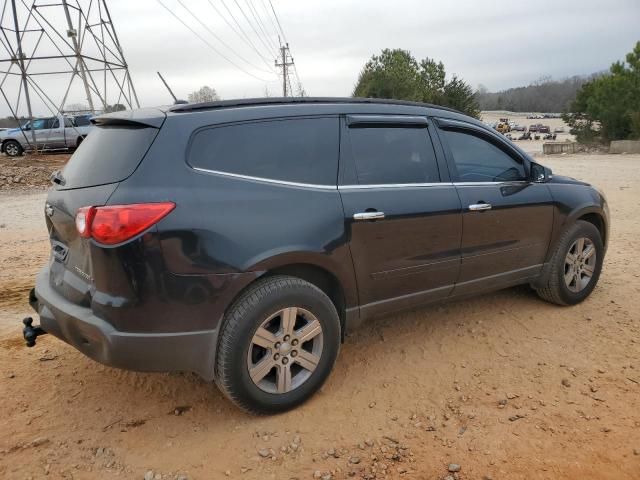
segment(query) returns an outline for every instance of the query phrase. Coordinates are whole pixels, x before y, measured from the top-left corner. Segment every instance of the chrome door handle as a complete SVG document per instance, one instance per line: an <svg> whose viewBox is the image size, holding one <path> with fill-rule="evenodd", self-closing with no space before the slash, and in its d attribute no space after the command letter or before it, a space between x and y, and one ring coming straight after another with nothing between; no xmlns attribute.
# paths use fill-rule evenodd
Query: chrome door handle
<svg viewBox="0 0 640 480"><path fill-rule="evenodd" d="M356 213L353 215L353 219L357 221L375 220L379 219L383 219L386 217L385 216L384 212L374 211L370 211L372 212L364 212Z"/></svg>
<svg viewBox="0 0 640 480"><path fill-rule="evenodd" d="M470 211L481 211L490 210L492 207L492 205L488 203L480 203L478 204L473 204L468 207Z"/></svg>

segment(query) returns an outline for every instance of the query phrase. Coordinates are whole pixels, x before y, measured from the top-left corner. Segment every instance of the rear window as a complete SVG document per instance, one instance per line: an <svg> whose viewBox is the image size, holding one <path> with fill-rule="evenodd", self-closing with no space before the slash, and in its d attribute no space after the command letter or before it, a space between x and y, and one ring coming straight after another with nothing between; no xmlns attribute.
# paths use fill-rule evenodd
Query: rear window
<svg viewBox="0 0 640 480"><path fill-rule="evenodd" d="M84 141L80 145L62 171L65 182L63 189L86 187L117 182L123 180L132 174L153 142L158 130L153 128L138 128L114 126L105 126L103 127L94 127Z"/></svg>
<svg viewBox="0 0 640 480"><path fill-rule="evenodd" d="M337 176L339 123L337 118L301 118L240 124L211 128L197 132L194 137L188 155L188 163L193 167L222 172L283 181L323 185L335 185Z"/></svg>
<svg viewBox="0 0 640 480"><path fill-rule="evenodd" d="M434 150L427 129L419 128L377 127L379 128L350 128L349 132L351 147L355 162L359 184L403 184L439 182L439 174Z"/></svg>

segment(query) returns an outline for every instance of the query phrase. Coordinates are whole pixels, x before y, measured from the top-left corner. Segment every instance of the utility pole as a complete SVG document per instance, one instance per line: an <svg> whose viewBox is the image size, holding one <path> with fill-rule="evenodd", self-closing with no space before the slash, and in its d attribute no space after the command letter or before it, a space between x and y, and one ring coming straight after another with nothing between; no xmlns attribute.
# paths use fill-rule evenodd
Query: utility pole
<svg viewBox="0 0 640 480"><path fill-rule="evenodd" d="M30 122L35 115L56 115L64 112L67 101L85 98L90 111L103 110L110 104L123 104L127 108L137 108L139 104L126 61L107 7L107 0L0 0L0 101L4 101L17 122L27 113ZM23 135L30 148L35 150L37 136L35 131L24 129Z"/></svg>
<svg viewBox="0 0 640 480"><path fill-rule="evenodd" d="M86 65L85 65L80 46L77 39L77 32L73 25L68 7L67 0L62 0L62 4L66 18L68 27L67 32L67 37L71 37L76 57L76 64L75 68L80 70L80 76L84 85L85 92L89 107L92 112L95 112L93 101L85 69ZM106 110L107 106L103 100L103 109Z"/></svg>
<svg viewBox="0 0 640 480"><path fill-rule="evenodd" d="M21 79L24 91L25 99L27 105L31 134L34 148L36 148L36 140L35 131L33 128L33 116L28 85L28 77L24 62L25 56L22 47L22 40L19 27L15 0L11 1L13 11L15 32L17 44L17 60L21 73ZM15 120L18 120L17 115ZM24 136L24 131L22 131L22 132Z"/></svg>
<svg viewBox="0 0 640 480"><path fill-rule="evenodd" d="M289 80L288 75L288 68L294 65L294 59L291 57L289 49L289 43L280 46L280 63L277 59L275 62L275 67L282 68L283 88L283 97L288 97L291 92L288 92L288 84Z"/></svg>

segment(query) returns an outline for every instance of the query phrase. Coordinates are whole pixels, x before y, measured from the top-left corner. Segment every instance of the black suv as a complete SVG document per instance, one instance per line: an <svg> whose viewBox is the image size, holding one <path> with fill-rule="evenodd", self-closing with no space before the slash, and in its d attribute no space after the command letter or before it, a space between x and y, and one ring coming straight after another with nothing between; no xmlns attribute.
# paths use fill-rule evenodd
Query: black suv
<svg viewBox="0 0 640 480"><path fill-rule="evenodd" d="M373 316L520 284L530 284L544 300L567 306L584 300L596 286L605 254L609 217L604 195L583 181L555 176L503 137L480 122L449 109L417 103L365 99L307 98L228 101L108 114L91 120L96 126L55 180L44 209L52 247L50 261L38 276L29 301L40 316L40 327L25 319L24 339L32 346L39 334L50 332L99 362L122 368L152 371L195 371L207 381L214 380L229 398L248 411L265 413L281 411L300 404L319 388L333 367L345 330Z"/></svg>

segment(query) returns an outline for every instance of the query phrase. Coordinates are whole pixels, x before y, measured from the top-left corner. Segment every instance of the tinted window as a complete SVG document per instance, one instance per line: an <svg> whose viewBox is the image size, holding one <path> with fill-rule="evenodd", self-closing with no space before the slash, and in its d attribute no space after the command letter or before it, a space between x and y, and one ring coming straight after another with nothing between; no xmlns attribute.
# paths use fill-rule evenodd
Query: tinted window
<svg viewBox="0 0 640 480"><path fill-rule="evenodd" d="M47 128L52 129L58 128L59 126L59 120L56 118L52 118L48 120L48 124Z"/></svg>
<svg viewBox="0 0 640 480"><path fill-rule="evenodd" d="M187 159L191 166L229 173L286 181L324 185L335 185L337 176L338 148L338 118L316 118L312 119L295 119L249 123L206 129L195 134Z"/></svg>
<svg viewBox="0 0 640 480"><path fill-rule="evenodd" d="M450 148L457 171L459 182L483 182L525 180L524 166L499 148L485 140L473 135L457 131L445 131L444 135Z"/></svg>
<svg viewBox="0 0 640 480"><path fill-rule="evenodd" d="M85 126L90 125L90 119L91 117L87 115L83 116L79 116L74 118L75 125L78 126Z"/></svg>
<svg viewBox="0 0 640 480"><path fill-rule="evenodd" d="M376 128L350 128L349 133L352 151L359 183L364 184L395 184L439 182L439 177L435 155L427 129L423 128L404 128L378 127Z"/></svg>
<svg viewBox="0 0 640 480"><path fill-rule="evenodd" d="M94 127L72 156L62 171L65 182L64 188L77 188L117 182L123 180L133 173L153 141L159 130L152 128Z"/></svg>

